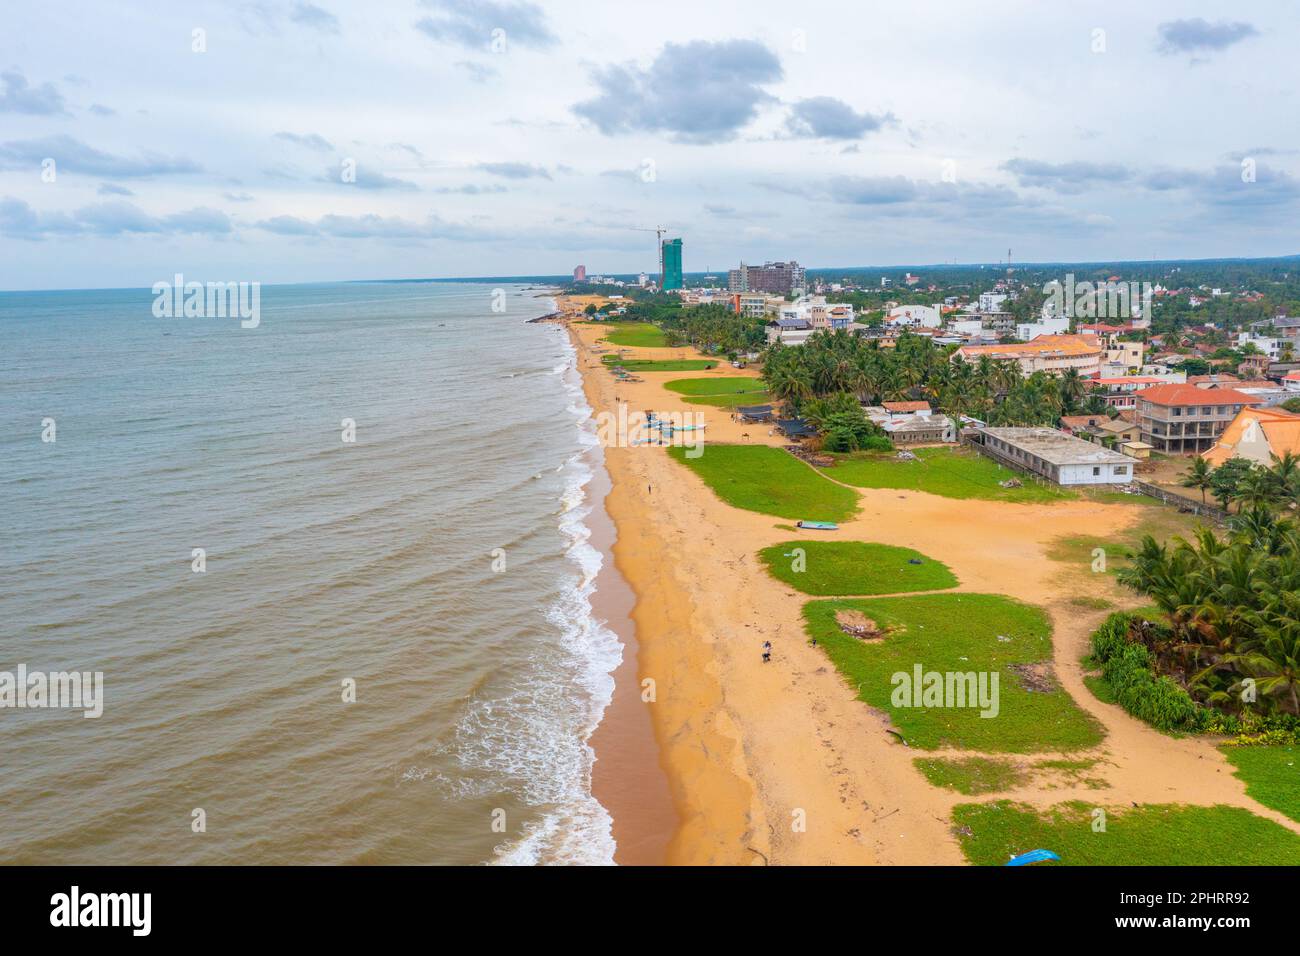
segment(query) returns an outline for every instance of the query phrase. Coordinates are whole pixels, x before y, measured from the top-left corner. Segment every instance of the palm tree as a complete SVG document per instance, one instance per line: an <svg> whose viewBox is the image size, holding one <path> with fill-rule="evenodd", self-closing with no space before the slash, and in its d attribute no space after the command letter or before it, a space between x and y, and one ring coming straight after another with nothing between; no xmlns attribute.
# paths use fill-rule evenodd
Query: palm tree
<svg viewBox="0 0 1300 956"><path fill-rule="evenodd" d="M1276 501L1277 493L1273 483L1273 476L1268 470L1261 467L1254 467L1239 481L1236 497L1241 504L1240 511L1248 506L1253 509L1265 508Z"/></svg>
<svg viewBox="0 0 1300 956"><path fill-rule="evenodd" d="M1211 487L1211 468L1205 459L1198 456L1193 460L1185 477L1179 482L1181 486L1201 490L1203 503L1205 505L1207 492Z"/></svg>
<svg viewBox="0 0 1300 956"><path fill-rule="evenodd" d="M1300 457L1288 450L1281 457L1274 455L1271 471L1283 489L1288 488L1296 477L1300 477Z"/></svg>
<svg viewBox="0 0 1300 956"><path fill-rule="evenodd" d="M1059 382L1060 395L1063 407L1067 410L1075 408L1085 393L1087 386L1085 381L1076 368L1068 368L1061 374Z"/></svg>

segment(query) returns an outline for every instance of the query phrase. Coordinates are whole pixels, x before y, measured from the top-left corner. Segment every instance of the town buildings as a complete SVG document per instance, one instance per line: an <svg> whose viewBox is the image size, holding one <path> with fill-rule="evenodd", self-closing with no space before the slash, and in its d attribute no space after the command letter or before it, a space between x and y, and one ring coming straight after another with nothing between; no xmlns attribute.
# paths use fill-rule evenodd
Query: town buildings
<svg viewBox="0 0 1300 956"><path fill-rule="evenodd" d="M1280 458L1289 452L1300 456L1300 416L1279 409L1247 407L1242 409L1222 433L1213 446L1201 455L1216 468L1232 457L1240 457L1266 467L1272 467L1275 458Z"/></svg>
<svg viewBox="0 0 1300 956"><path fill-rule="evenodd" d="M978 431L981 451L993 459L1031 472L1063 486L1080 485L1127 484L1133 480L1134 461L1130 457L1050 428L1040 427L1012 427L1002 428L980 427Z"/></svg>
<svg viewBox="0 0 1300 956"><path fill-rule="evenodd" d="M1099 374L1104 344L1094 336L1072 335L1048 335L1038 337L1028 343L999 345L963 345L953 352L953 360L959 357L968 362L977 362L983 355L995 360L1017 361L1023 375L1027 377L1036 371L1045 371L1058 374L1072 368L1085 378Z"/></svg>
<svg viewBox="0 0 1300 956"><path fill-rule="evenodd" d="M1137 414L1142 440L1160 452L1180 454L1204 451L1214 444L1230 422L1246 407L1263 404L1263 400L1228 388L1202 389L1190 383L1153 386L1137 393Z"/></svg>
<svg viewBox="0 0 1300 956"><path fill-rule="evenodd" d="M738 269L728 270L728 289L733 292L763 292L781 295L788 295L806 288L805 269L796 262L792 260L788 262L768 262L761 266L748 266L742 262Z"/></svg>

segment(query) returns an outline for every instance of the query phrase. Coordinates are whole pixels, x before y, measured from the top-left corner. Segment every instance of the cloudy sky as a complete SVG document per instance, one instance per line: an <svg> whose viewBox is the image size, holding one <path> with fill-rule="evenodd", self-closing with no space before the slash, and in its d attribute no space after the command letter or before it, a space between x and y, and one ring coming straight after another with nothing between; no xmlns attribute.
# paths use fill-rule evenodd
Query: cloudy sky
<svg viewBox="0 0 1300 956"><path fill-rule="evenodd" d="M567 273L579 262L595 273L655 268L654 225L683 237L687 270L722 270L740 260L795 258L809 267L992 261L1007 254L1020 261L1279 255L1300 253L1299 21L1287 5L1150 0L1065 5L1036 2L828 3L749 0L744 4L665 1L635 6L588 0L312 0L120 3L13 0L0 39L0 289L149 285L178 271L198 280L284 281Z"/></svg>

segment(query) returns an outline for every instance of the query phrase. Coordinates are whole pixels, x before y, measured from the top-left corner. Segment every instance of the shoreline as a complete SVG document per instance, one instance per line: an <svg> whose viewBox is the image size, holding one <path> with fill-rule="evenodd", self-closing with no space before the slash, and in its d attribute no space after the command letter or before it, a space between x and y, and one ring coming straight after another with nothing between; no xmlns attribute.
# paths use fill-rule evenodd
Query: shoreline
<svg viewBox="0 0 1300 956"><path fill-rule="evenodd" d="M647 707L680 823L668 843L666 862L681 865L962 865L967 862L952 826L952 808L973 798L929 784L914 759L948 754L902 746L888 731L888 715L864 704L822 649L807 643L802 612L809 597L772 578L754 557L760 549L802 537L784 520L727 505L701 480L654 445L603 449L612 486L604 505L617 530L614 561L636 597L637 678L654 682L656 697ZM947 563L960 583L951 591L999 595L1044 609L1052 625L1053 672L1076 705L1103 725L1101 744L1060 754L1034 750L1034 758L1093 759L1109 804L1229 804L1281 822L1281 816L1250 799L1212 740L1167 738L1086 690L1081 665L1090 633L1106 615L1072 606L1074 569L1048 555L1058 541L1078 536L1109 537L1133 525L1142 513L1135 508L1085 499L1038 504L944 497L900 489L855 488L860 511L817 540L872 541L913 549ZM692 404L661 386L682 372L638 371L632 380L617 380L602 364L604 329L563 308L562 323L576 350L584 393L594 415L650 410L705 415L708 443L784 445L766 426L737 424L726 408ZM1075 779L1060 777L1004 794L1043 809L1068 800L1097 801L1097 790ZM628 350L638 358L677 360L698 355L693 348L639 347ZM709 377L755 376L720 363ZM772 662L761 663L760 645L772 642Z"/></svg>

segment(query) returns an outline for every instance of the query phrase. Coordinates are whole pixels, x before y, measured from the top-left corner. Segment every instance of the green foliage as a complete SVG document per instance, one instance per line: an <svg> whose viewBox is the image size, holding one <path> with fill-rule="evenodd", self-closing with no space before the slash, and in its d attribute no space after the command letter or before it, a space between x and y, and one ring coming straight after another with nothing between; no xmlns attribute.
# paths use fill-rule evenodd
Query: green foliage
<svg viewBox="0 0 1300 956"><path fill-rule="evenodd" d="M951 498L969 498L1032 503L1071 499L1078 496L1073 492L1026 478L973 451L955 448L940 447L914 449L915 460L899 460L895 455L861 454L841 458L832 472L836 480L859 487L915 490ZM1000 482L1015 477L1023 482L1019 488L1002 488Z"/></svg>
<svg viewBox="0 0 1300 956"><path fill-rule="evenodd" d="M706 396L764 391L764 387L760 379L744 377L717 377L677 379L664 383L665 388L679 394L691 396Z"/></svg>
<svg viewBox="0 0 1300 956"><path fill-rule="evenodd" d="M692 345L706 353L746 353L760 351L766 343L765 318L744 316L718 304L710 304L684 308L663 323L674 344L683 343Z"/></svg>
<svg viewBox="0 0 1300 956"><path fill-rule="evenodd" d="M622 321L605 323L609 331L605 338L613 345L631 347L662 347L667 345L663 330L651 323Z"/></svg>
<svg viewBox="0 0 1300 956"><path fill-rule="evenodd" d="M725 502L739 508L785 518L838 522L851 517L858 509L857 495L851 490L827 480L819 472L780 449L762 445L723 445L706 443L698 457L690 458L686 447L669 447L668 454L692 470Z"/></svg>
<svg viewBox="0 0 1300 956"><path fill-rule="evenodd" d="M611 367L620 366L630 372L655 372L659 371L670 372L693 371L707 370L716 367L716 361L687 359L683 360L660 360L626 359L615 356L606 355L601 357L603 363Z"/></svg>
<svg viewBox="0 0 1300 956"><path fill-rule="evenodd" d="M1283 813L1294 820L1300 821L1300 746L1293 741L1282 741L1281 745L1244 747L1227 745L1220 748L1228 760L1235 768L1235 776L1246 782L1247 793L1262 804Z"/></svg>
<svg viewBox="0 0 1300 956"><path fill-rule="evenodd" d="M932 785L954 790L965 795L975 795L1012 789L1026 782L1029 776L1023 769L1008 761L977 757L952 759L936 758L920 758L913 762Z"/></svg>
<svg viewBox="0 0 1300 956"><path fill-rule="evenodd" d="M948 593L905 597L808 601L804 608L807 632L822 647L860 700L886 713L910 746L926 750L954 747L993 753L1023 753L1073 750L1095 746L1102 738L1101 727L1060 688L1029 690L1016 667L1051 662L1052 648L1048 618L1040 609L998 595ZM996 673L999 681L999 710L996 717L980 717L978 708L893 706L894 673L911 673L917 663L926 671ZM868 641L843 631L836 616L840 611L859 612L879 627L884 637Z"/></svg>
<svg viewBox="0 0 1300 956"><path fill-rule="evenodd" d="M1078 865L1105 866L1268 865L1295 865L1300 863L1300 836L1280 825L1237 807L1221 806L1146 805L1139 807L1107 807L1105 832L1092 830L1094 804L1078 801L1060 804L1042 811L1003 799L990 803L957 805L952 816L965 858L977 865L1003 866L1013 857L1041 847L1059 855L1060 863L1048 861L1035 866Z"/></svg>
<svg viewBox="0 0 1300 956"><path fill-rule="evenodd" d="M1176 538L1172 547L1160 546L1148 535L1128 566L1119 572L1119 582L1140 593L1149 595L1168 621L1168 638L1147 638L1160 672L1177 674L1195 695L1219 709L1234 712L1240 710L1245 679L1252 679L1259 700L1252 706L1265 712L1281 711L1295 718L1300 714L1300 532L1290 520L1277 520L1266 511L1255 509L1234 518L1232 534L1226 540L1203 528L1197 532L1195 543Z"/></svg>
<svg viewBox="0 0 1300 956"><path fill-rule="evenodd" d="M804 593L821 596L872 595L946 589L957 586L957 579L947 567L910 549L875 543L855 542L796 540L771 546L760 551L760 557L774 577ZM795 549L802 549L803 556L795 555Z"/></svg>

